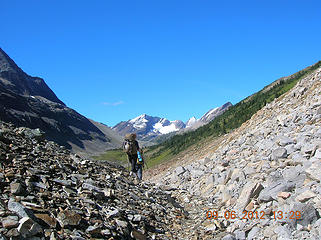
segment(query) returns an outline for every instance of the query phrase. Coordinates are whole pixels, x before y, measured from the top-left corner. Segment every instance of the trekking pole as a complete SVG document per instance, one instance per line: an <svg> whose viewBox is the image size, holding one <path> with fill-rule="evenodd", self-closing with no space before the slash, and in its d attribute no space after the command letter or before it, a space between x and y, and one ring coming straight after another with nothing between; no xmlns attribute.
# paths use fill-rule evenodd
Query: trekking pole
<svg viewBox="0 0 321 240"><path fill-rule="evenodd" d="M144 167L146 164L146 171L148 168L147 163L147 159L144 155L143 157L144 161Z"/></svg>
<svg viewBox="0 0 321 240"><path fill-rule="evenodd" d="M147 160L143 162L146 164L146 171L148 169Z"/></svg>

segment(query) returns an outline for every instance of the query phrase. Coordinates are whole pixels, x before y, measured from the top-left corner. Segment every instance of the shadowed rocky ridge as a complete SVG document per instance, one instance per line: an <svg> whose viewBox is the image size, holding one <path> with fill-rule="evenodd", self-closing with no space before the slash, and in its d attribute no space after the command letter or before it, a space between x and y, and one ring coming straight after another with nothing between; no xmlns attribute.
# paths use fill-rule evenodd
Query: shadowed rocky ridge
<svg viewBox="0 0 321 240"><path fill-rule="evenodd" d="M23 72L5 52L0 49L0 120L13 123L17 126L35 128L39 128L46 133L46 139L54 141L78 152L97 153L97 147L102 152L108 149L120 146L120 142L114 140L118 134L106 135L103 130L92 122L72 109L68 107L61 101L57 97L41 78L32 77Z"/></svg>
<svg viewBox="0 0 321 240"><path fill-rule="evenodd" d="M173 230L185 214L184 210L171 195L170 188L166 191L151 184L137 183L124 169L104 162L92 162L73 154L69 150L50 141L44 140L44 136L39 129L16 128L12 125L0 121L0 239L91 239L95 238L106 239L173 239Z"/></svg>
<svg viewBox="0 0 321 240"><path fill-rule="evenodd" d="M40 96L49 100L60 104L65 105L62 101L60 101L51 89L46 84L43 79L36 77L32 77L26 74L22 69L18 67L12 59L0 48L0 84L1 88L20 95L31 96Z"/></svg>

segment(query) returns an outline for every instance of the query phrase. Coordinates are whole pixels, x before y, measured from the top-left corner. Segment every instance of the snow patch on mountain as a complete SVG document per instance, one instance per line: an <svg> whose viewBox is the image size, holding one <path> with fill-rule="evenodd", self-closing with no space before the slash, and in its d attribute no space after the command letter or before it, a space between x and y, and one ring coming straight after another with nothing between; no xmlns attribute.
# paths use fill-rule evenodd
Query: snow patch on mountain
<svg viewBox="0 0 321 240"><path fill-rule="evenodd" d="M233 104L229 103L223 104L223 106L211 109L204 115L199 120L194 117L190 118L185 124L182 120L169 121L168 119L164 118L150 116L146 114L143 114L130 120L121 122L112 128L121 135L125 135L128 133L136 133L139 139L149 141L155 138L160 135L167 134L175 132L184 131L185 129L192 130L197 128L209 122L229 108Z"/></svg>
<svg viewBox="0 0 321 240"><path fill-rule="evenodd" d="M155 130L156 130L162 134L169 134L167 133L174 132L180 130L180 128L177 128L175 124L171 122L171 124L166 126L162 125L163 124L159 122L157 123L153 126Z"/></svg>
<svg viewBox="0 0 321 240"><path fill-rule="evenodd" d="M188 128L194 125L198 120L198 118L197 120L194 116L188 120L185 124L186 124L186 128Z"/></svg>
<svg viewBox="0 0 321 240"><path fill-rule="evenodd" d="M226 103L220 107L217 107L210 110L205 114L201 117L199 121L206 124L207 123L208 123L218 116L220 115L230 107L233 105L229 102L228 102Z"/></svg>
<svg viewBox="0 0 321 240"><path fill-rule="evenodd" d="M148 120L146 118L146 114L143 114L129 121L129 123L132 123L134 128L138 129L142 129L146 127L148 122Z"/></svg>
<svg viewBox="0 0 321 240"><path fill-rule="evenodd" d="M143 139L147 137L151 139L160 135L178 131L185 128L185 124L180 120L170 121L165 118L153 117L146 114L141 115L125 122L121 122L112 128L122 135L129 133L136 132L139 139Z"/></svg>
<svg viewBox="0 0 321 240"><path fill-rule="evenodd" d="M217 107L212 109L203 116L205 118L217 111L219 108L220 107Z"/></svg>

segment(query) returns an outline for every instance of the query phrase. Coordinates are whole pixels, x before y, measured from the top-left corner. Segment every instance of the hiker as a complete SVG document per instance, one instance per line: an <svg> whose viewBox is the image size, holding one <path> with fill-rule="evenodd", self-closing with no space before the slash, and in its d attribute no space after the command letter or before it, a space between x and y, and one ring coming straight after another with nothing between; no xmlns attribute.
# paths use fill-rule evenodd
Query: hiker
<svg viewBox="0 0 321 240"><path fill-rule="evenodd" d="M126 135L124 140L123 147L124 152L126 152L128 156L129 163L131 164L131 172L130 174L136 175L140 181L142 178L142 170L143 164L140 164L138 157L138 155L142 156L140 150L138 143L136 140L136 136L137 137L135 133L131 133Z"/></svg>

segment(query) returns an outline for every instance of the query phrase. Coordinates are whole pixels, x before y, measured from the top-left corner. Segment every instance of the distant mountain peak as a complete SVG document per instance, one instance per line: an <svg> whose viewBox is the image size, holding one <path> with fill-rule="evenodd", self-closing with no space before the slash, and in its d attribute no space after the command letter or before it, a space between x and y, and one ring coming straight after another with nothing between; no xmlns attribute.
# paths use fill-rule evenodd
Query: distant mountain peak
<svg viewBox="0 0 321 240"><path fill-rule="evenodd" d="M137 117L130 120L128 121L132 123L143 120L144 118L145 120L148 115L144 114L142 114Z"/></svg>
<svg viewBox="0 0 321 240"><path fill-rule="evenodd" d="M186 128L188 128L192 126L198 121L195 116L191 117L185 124L186 124Z"/></svg>
<svg viewBox="0 0 321 240"><path fill-rule="evenodd" d="M170 121L168 119L164 118L150 116L146 114L142 114L135 118L129 120L125 122L120 122L112 128L117 132L122 135L129 133L136 132L139 139L147 139L145 138L152 139L160 135L178 131L181 129L185 128L185 124L180 120Z"/></svg>
<svg viewBox="0 0 321 240"><path fill-rule="evenodd" d="M201 117L199 121L204 122L202 123L207 123L211 121L215 118L220 115L230 107L232 106L232 103L228 102L224 104L220 107L217 107L210 110Z"/></svg>
<svg viewBox="0 0 321 240"><path fill-rule="evenodd" d="M123 121L114 126L113 129L114 130L121 135L126 135L127 133L131 133L135 132L140 140L152 140L157 137L161 135L183 131L186 129L189 130L195 129L207 123L227 110L232 104L229 102L220 107L214 108L210 110L200 119L196 119L196 117L192 117L185 123L180 120L169 121L167 118L163 118L150 116L146 114L142 114L134 118L127 121Z"/></svg>
<svg viewBox="0 0 321 240"><path fill-rule="evenodd" d="M8 55L0 48L0 71L8 71L10 69L18 69L22 71Z"/></svg>

